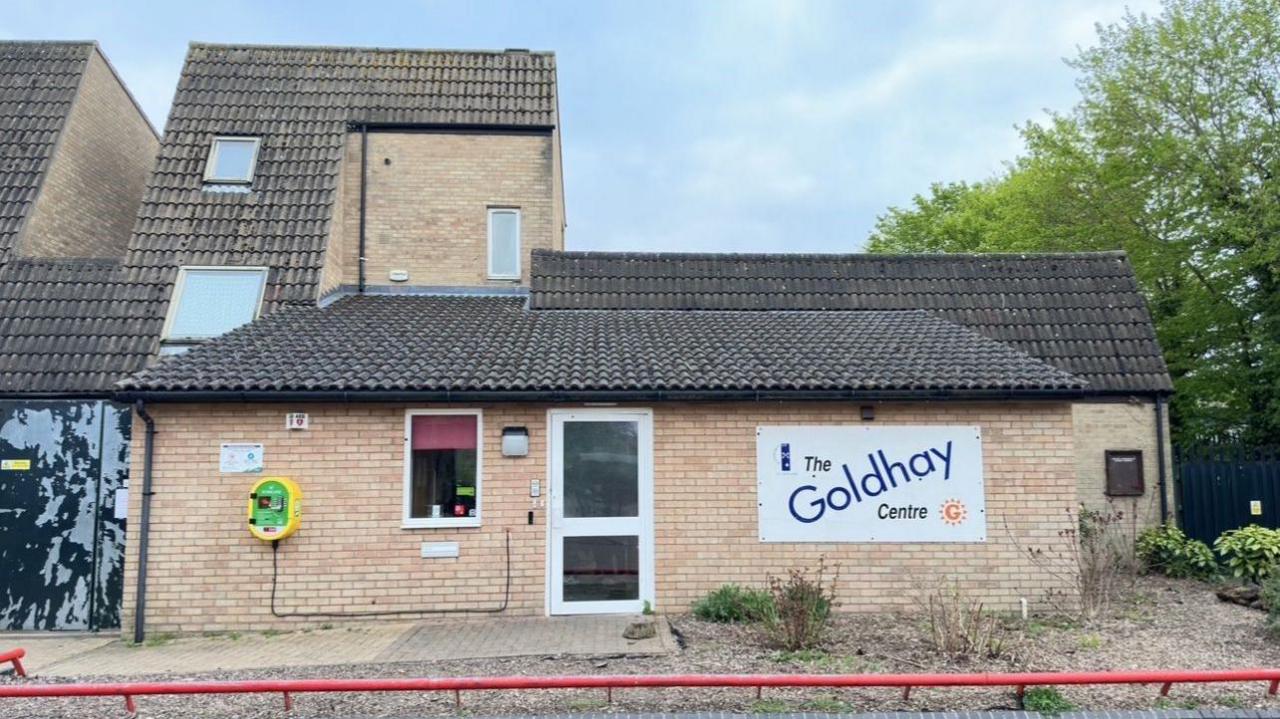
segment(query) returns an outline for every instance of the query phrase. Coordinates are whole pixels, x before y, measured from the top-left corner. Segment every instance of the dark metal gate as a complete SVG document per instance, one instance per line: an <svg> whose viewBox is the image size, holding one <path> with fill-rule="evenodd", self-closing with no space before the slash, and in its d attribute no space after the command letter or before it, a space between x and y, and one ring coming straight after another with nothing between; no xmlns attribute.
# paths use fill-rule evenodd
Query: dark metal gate
<svg viewBox="0 0 1280 719"><path fill-rule="evenodd" d="M1225 531L1253 524L1274 528L1280 527L1280 451L1276 448L1250 448L1234 446L1212 446L1180 450L1175 455L1182 528L1190 536L1210 544Z"/></svg>
<svg viewBox="0 0 1280 719"><path fill-rule="evenodd" d="M0 629L99 629L119 626L122 594L125 529L124 509L116 516L117 491L127 486L131 415L129 407L96 400L41 401L0 401Z"/></svg>

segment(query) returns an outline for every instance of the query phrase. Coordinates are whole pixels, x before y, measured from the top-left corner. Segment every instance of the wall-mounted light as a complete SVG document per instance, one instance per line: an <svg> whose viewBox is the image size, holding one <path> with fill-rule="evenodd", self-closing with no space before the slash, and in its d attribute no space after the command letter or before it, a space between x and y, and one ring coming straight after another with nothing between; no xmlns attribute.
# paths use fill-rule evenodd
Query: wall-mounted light
<svg viewBox="0 0 1280 719"><path fill-rule="evenodd" d="M502 432L502 455L509 457L523 457L528 455L529 449L529 435L526 427L505 427Z"/></svg>
<svg viewBox="0 0 1280 719"><path fill-rule="evenodd" d="M861 419L864 421L873 421L875 418L875 407L870 405L865 405L860 407Z"/></svg>

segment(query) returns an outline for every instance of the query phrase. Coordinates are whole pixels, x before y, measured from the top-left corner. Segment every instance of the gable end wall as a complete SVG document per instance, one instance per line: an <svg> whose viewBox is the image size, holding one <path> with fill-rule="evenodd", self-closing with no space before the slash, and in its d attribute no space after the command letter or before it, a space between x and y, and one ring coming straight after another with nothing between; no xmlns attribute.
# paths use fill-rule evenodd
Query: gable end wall
<svg viewBox="0 0 1280 719"><path fill-rule="evenodd" d="M123 256L160 142L99 51L91 52L80 89L38 197L18 243L18 254L27 257L112 257Z"/></svg>

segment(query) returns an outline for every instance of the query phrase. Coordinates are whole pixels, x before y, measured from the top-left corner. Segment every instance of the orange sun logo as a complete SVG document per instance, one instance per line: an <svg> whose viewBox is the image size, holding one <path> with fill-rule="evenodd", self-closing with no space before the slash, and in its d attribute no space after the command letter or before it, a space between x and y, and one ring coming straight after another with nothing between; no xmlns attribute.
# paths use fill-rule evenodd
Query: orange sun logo
<svg viewBox="0 0 1280 719"><path fill-rule="evenodd" d="M967 510L964 504L956 499L949 499L941 505L940 512L942 521L948 525L955 526L962 524L967 518Z"/></svg>

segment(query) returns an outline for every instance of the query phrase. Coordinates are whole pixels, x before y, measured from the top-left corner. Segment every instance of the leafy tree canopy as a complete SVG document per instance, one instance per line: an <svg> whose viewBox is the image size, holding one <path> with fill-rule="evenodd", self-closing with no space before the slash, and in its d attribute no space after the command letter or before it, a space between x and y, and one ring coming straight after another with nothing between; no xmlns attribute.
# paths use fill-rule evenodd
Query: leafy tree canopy
<svg viewBox="0 0 1280 719"><path fill-rule="evenodd" d="M1027 148L1000 176L978 183L936 184L905 208L893 208L880 218L868 244L872 252L1031 252L1123 249L1128 252L1149 302L1177 391L1172 404L1176 436L1181 443L1229 438L1255 443L1280 443L1280 0L1167 0L1159 16L1129 15L1117 24L1098 27L1098 42L1068 63L1079 72L1080 102L1070 110L1020 128Z"/></svg>

